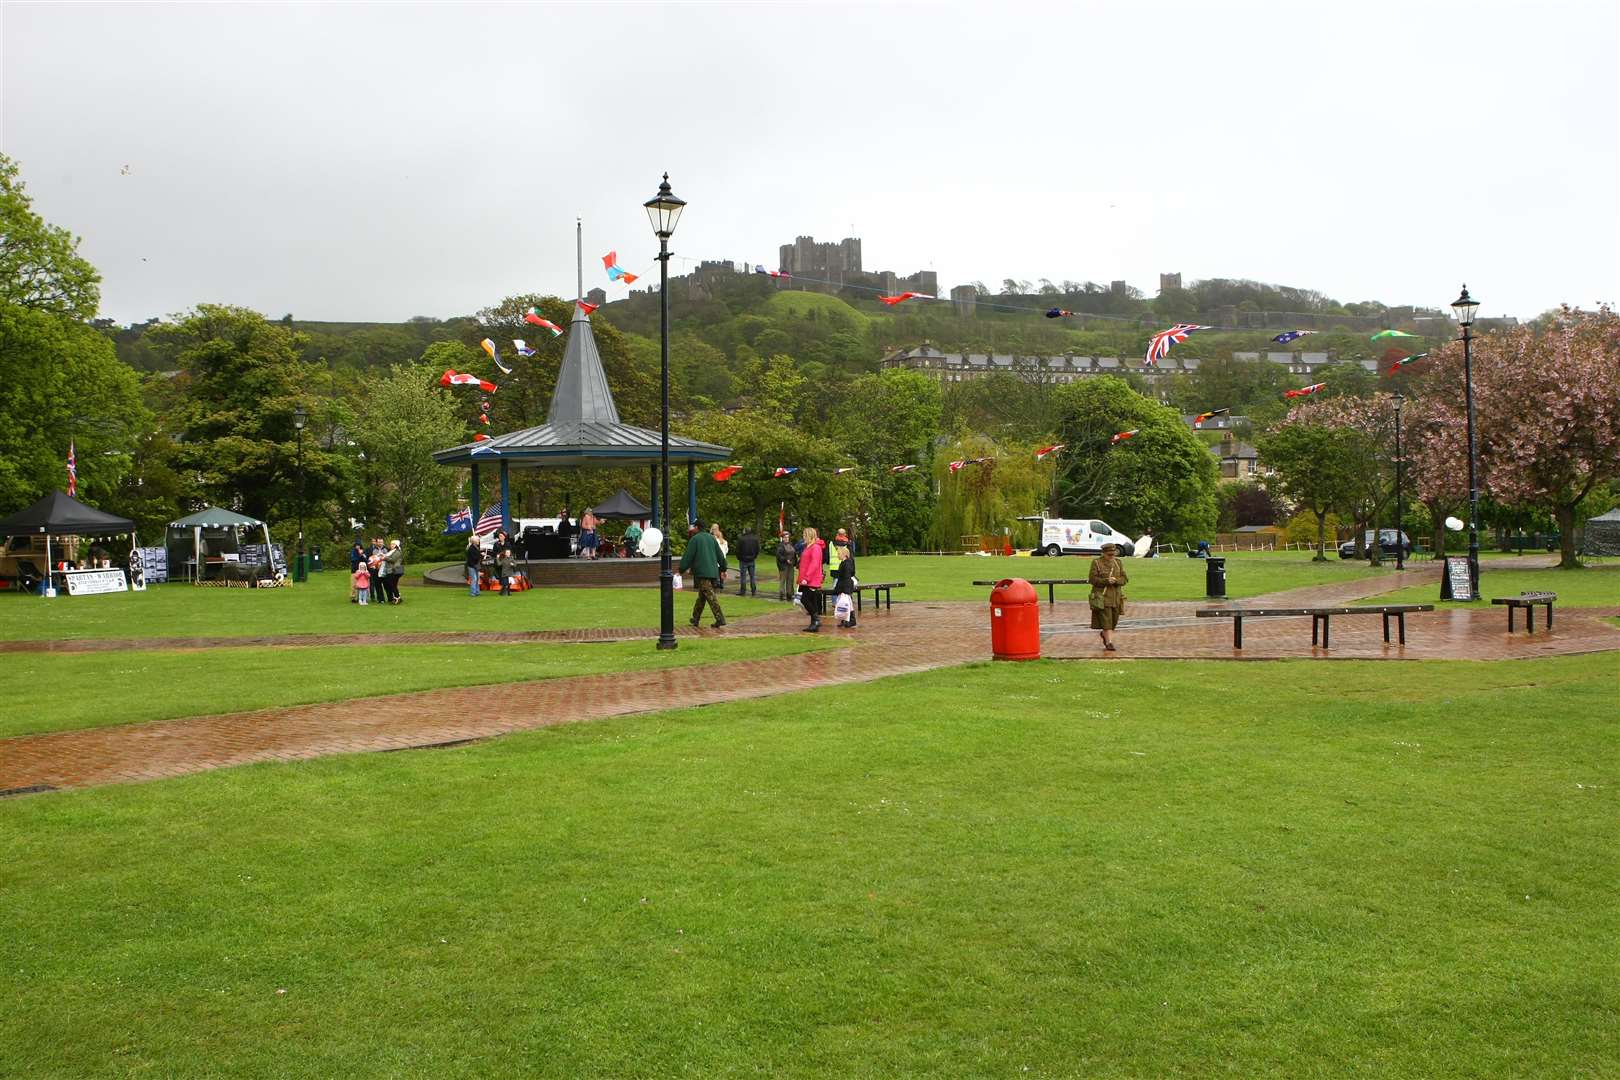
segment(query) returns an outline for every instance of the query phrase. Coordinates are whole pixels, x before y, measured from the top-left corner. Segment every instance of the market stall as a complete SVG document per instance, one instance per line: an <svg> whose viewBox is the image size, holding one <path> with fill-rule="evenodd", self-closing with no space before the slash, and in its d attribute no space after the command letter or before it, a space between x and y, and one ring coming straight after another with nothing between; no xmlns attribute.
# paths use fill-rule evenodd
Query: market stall
<svg viewBox="0 0 1620 1080"><path fill-rule="evenodd" d="M174 574L198 584L210 582L253 584L263 581L280 581L286 574L285 559L279 546L271 543L268 526L258 519L218 507L207 508L169 523L166 536L167 564Z"/></svg>
<svg viewBox="0 0 1620 1080"><path fill-rule="evenodd" d="M27 508L0 520L0 535L5 541L0 558L0 585L30 591L43 585L43 595L56 596L59 588L71 595L124 591L129 587L124 568L114 565L111 552L100 544L103 540L126 539L133 550L135 535L134 521L93 508L57 490ZM85 552L80 550L82 538L93 542Z"/></svg>

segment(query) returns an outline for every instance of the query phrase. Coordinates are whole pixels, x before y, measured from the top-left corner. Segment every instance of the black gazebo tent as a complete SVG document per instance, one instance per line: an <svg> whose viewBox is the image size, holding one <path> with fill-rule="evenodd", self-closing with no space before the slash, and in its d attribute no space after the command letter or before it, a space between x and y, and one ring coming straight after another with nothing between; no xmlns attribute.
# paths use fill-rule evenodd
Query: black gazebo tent
<svg viewBox="0 0 1620 1080"><path fill-rule="evenodd" d="M597 506L590 508L590 512L599 518L625 520L643 520L650 517L651 509L621 488L612 496Z"/></svg>
<svg viewBox="0 0 1620 1080"><path fill-rule="evenodd" d="M32 505L0 520L0 536L11 538L43 536L45 543L45 574L51 572L51 539L60 536L112 536L129 534L134 545L135 524L132 520L91 507L60 491L53 491ZM12 544L7 544L8 553L12 553Z"/></svg>

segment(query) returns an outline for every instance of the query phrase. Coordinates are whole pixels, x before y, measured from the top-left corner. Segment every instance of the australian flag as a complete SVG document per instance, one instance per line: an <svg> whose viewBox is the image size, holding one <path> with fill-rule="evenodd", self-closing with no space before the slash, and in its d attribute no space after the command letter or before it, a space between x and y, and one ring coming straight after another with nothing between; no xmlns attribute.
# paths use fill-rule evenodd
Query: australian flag
<svg viewBox="0 0 1620 1080"><path fill-rule="evenodd" d="M443 535L449 535L470 532L474 526L470 508L464 507L446 515L446 527Z"/></svg>

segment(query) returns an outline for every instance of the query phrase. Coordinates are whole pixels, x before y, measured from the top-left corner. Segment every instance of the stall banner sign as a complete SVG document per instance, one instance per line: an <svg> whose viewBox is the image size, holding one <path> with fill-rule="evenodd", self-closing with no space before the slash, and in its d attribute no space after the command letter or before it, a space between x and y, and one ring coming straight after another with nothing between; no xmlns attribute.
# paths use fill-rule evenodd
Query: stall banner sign
<svg viewBox="0 0 1620 1080"><path fill-rule="evenodd" d="M283 546L279 543L273 543L270 547L268 562L271 577L287 576L287 567ZM259 566L266 566L265 546L261 544L241 546L241 562Z"/></svg>
<svg viewBox="0 0 1620 1080"><path fill-rule="evenodd" d="M91 570L68 571L63 574L66 580L68 595L87 595L127 591L127 583L123 569L100 569Z"/></svg>
<svg viewBox="0 0 1620 1080"><path fill-rule="evenodd" d="M168 581L167 551L165 547L141 547L133 550L130 564L131 586L139 590L147 584L160 584Z"/></svg>

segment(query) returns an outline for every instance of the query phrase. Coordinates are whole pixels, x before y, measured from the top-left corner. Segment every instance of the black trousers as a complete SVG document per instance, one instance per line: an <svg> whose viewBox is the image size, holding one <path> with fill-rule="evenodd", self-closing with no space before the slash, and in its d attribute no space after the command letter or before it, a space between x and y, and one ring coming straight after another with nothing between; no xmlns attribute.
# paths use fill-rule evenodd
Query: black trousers
<svg viewBox="0 0 1620 1080"><path fill-rule="evenodd" d="M383 578L383 583L387 600L391 601L396 601L400 598L399 587L399 582L402 575L392 574Z"/></svg>

